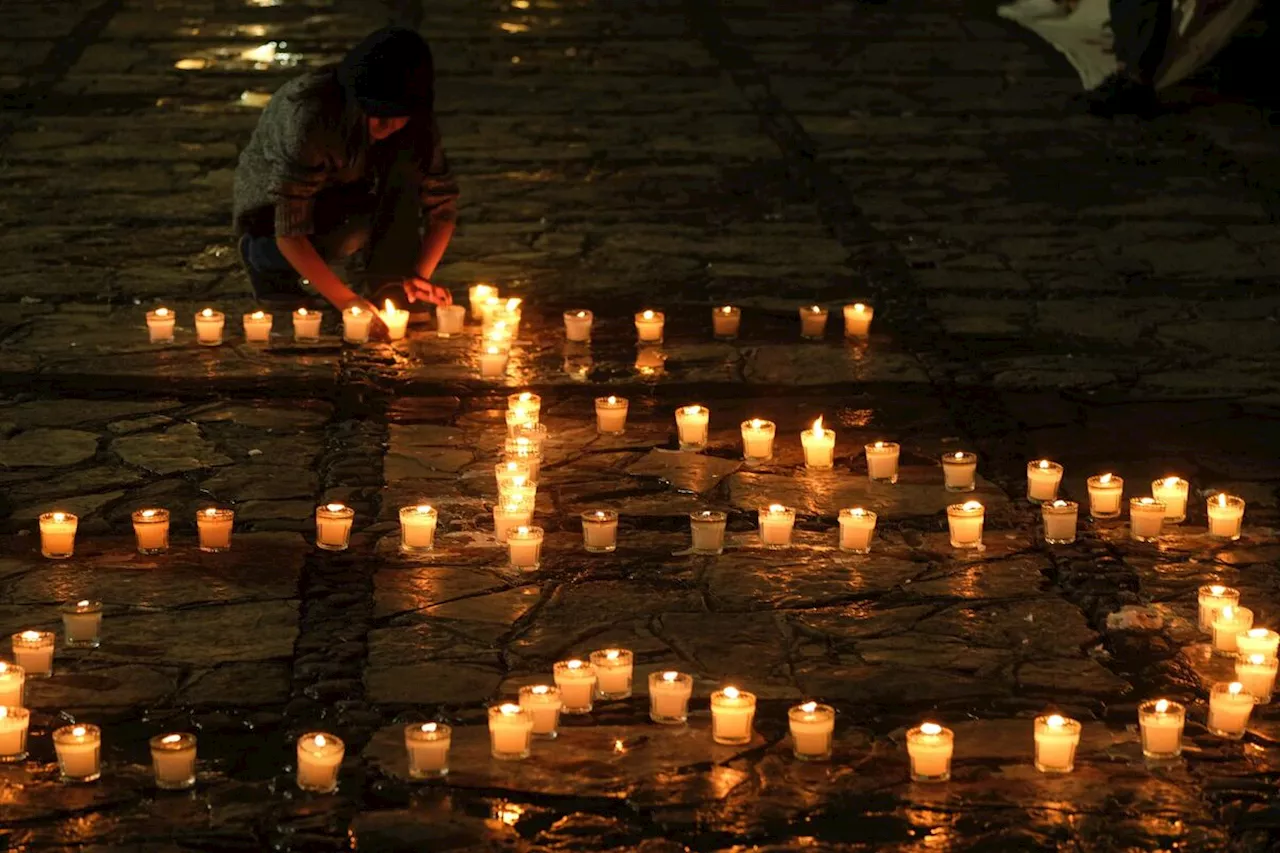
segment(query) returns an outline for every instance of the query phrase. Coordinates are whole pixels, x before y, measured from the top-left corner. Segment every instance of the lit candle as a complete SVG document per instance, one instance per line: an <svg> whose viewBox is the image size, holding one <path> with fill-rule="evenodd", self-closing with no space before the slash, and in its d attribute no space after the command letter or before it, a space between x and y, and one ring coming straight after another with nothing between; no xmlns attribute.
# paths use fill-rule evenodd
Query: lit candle
<svg viewBox="0 0 1280 853"><path fill-rule="evenodd" d="M25 668L16 664L10 664L0 661L0 705L12 707L19 707L24 705Z"/></svg>
<svg viewBox="0 0 1280 853"><path fill-rule="evenodd" d="M941 460L944 476L944 486L947 492L967 492L976 490L976 471L978 459L977 454L964 451L957 451L953 453L942 454Z"/></svg>
<svg viewBox="0 0 1280 853"><path fill-rule="evenodd" d="M533 440L523 434L514 438L508 438L504 443L504 461L510 462L512 461L524 463L529 468L529 480L535 483L540 472L540 450Z"/></svg>
<svg viewBox="0 0 1280 853"><path fill-rule="evenodd" d="M1034 503L1050 502L1056 499L1059 487L1063 474L1063 466L1058 463L1045 459L1027 463L1027 500Z"/></svg>
<svg viewBox="0 0 1280 853"><path fill-rule="evenodd" d="M319 341L322 321L322 311L310 311L306 308L299 308L292 314L295 343L314 343Z"/></svg>
<svg viewBox="0 0 1280 853"><path fill-rule="evenodd" d="M53 632L32 630L28 630L11 635L11 645L14 662L25 671L27 678L44 678L52 676L56 637Z"/></svg>
<svg viewBox="0 0 1280 853"><path fill-rule="evenodd" d="M533 448L536 453L540 455L542 452L548 436L548 431L546 426L542 424L535 424L533 425L521 425L517 430L516 439L525 439Z"/></svg>
<svg viewBox="0 0 1280 853"><path fill-rule="evenodd" d="M452 728L446 724L434 722L414 723L405 726L404 737L410 779L426 779L443 777L449 773L448 761L451 744Z"/></svg>
<svg viewBox="0 0 1280 853"><path fill-rule="evenodd" d="M488 717L491 749L492 757L499 760L523 760L531 754L533 728L533 716L516 704L504 703L489 707Z"/></svg>
<svg viewBox="0 0 1280 853"><path fill-rule="evenodd" d="M163 790L182 790L192 788L196 781L197 737L189 733L173 733L152 737L149 742L156 787Z"/></svg>
<svg viewBox="0 0 1280 853"><path fill-rule="evenodd" d="M633 654L630 650L613 648L594 651L590 654L589 659L596 675L596 698L607 700L620 700L630 698L632 694L633 670Z"/></svg>
<svg viewBox="0 0 1280 853"><path fill-rule="evenodd" d="M1238 607L1241 593L1236 589L1221 585L1205 585L1198 588L1198 628L1203 633L1212 633L1212 625L1217 619L1222 609L1227 606Z"/></svg>
<svg viewBox="0 0 1280 853"><path fill-rule="evenodd" d="M388 339L394 341L403 339L406 335L410 314L408 310L400 310L390 299L386 299L380 316L387 329Z"/></svg>
<svg viewBox="0 0 1280 853"><path fill-rule="evenodd" d="M1189 482L1174 475L1152 482L1152 496L1165 504L1165 522L1174 524L1182 522L1186 516L1186 508L1189 490Z"/></svg>
<svg viewBox="0 0 1280 853"><path fill-rule="evenodd" d="M649 344L662 343L664 335L665 314L651 310L646 310L636 314L634 318L639 343Z"/></svg>
<svg viewBox="0 0 1280 853"><path fill-rule="evenodd" d="M590 713L593 707L596 681L596 672L591 664L577 659L556 662L553 667L553 678L561 694L563 714L580 715Z"/></svg>
<svg viewBox="0 0 1280 853"><path fill-rule="evenodd" d="M870 552L872 539L877 520L877 513L859 507L841 509L838 514L839 532L839 547L841 551L852 553L865 554Z"/></svg>
<svg viewBox="0 0 1280 853"><path fill-rule="evenodd" d="M701 451L706 447L708 435L709 411L705 406L694 404L683 406L676 410L676 418L679 447L681 451Z"/></svg>
<svg viewBox="0 0 1280 853"><path fill-rule="evenodd" d="M518 474L513 476L500 475L497 480L498 496L498 503L505 505L515 503L526 503L533 507L536 497L536 484L532 482L528 476Z"/></svg>
<svg viewBox="0 0 1280 853"><path fill-rule="evenodd" d="M99 636L103 617L103 606L100 601L86 600L65 603L60 609L64 629L65 643L68 648L97 648L100 644Z"/></svg>
<svg viewBox="0 0 1280 853"><path fill-rule="evenodd" d="M74 552L75 538L78 526L78 517L71 513L56 511L43 513L39 517L39 525L41 540L41 552L44 557L52 559L70 558Z"/></svg>
<svg viewBox="0 0 1280 853"><path fill-rule="evenodd" d="M1237 540L1241 537L1243 516L1245 509L1245 502L1242 498L1221 493L1207 500L1208 528L1210 536L1232 540Z"/></svg>
<svg viewBox="0 0 1280 853"><path fill-rule="evenodd" d="M518 337L522 317L521 304L523 300L519 298L508 298L500 312L501 318L507 322L510 328L512 339Z"/></svg>
<svg viewBox="0 0 1280 853"><path fill-rule="evenodd" d="M298 738L296 748L297 767L296 782L298 788L308 792L325 794L337 791L339 770L345 754L345 745L342 740L330 733L306 733Z"/></svg>
<svg viewBox="0 0 1280 853"><path fill-rule="evenodd" d="M873 307L860 303L844 305L843 312L846 338L865 338L869 336L869 331L874 312Z"/></svg>
<svg viewBox="0 0 1280 853"><path fill-rule="evenodd" d="M540 560L544 536L544 531L541 527L522 525L508 531L507 539L510 567L527 571L537 570L540 566Z"/></svg>
<svg viewBox="0 0 1280 853"><path fill-rule="evenodd" d="M751 419L741 423L740 427L744 450L744 460L749 464L757 464L769 461L773 454L773 447L776 431L776 426L772 421L757 419Z"/></svg>
<svg viewBox="0 0 1280 853"><path fill-rule="evenodd" d="M1210 692L1208 720L1206 726L1212 734L1232 740L1242 739L1255 704L1254 699L1244 688L1241 682L1220 682L1213 685Z"/></svg>
<svg viewBox="0 0 1280 853"><path fill-rule="evenodd" d="M712 693L710 699L712 719L712 736L715 743L725 745L739 745L749 743L753 736L753 722L756 709L757 697L752 693L730 686Z"/></svg>
<svg viewBox="0 0 1280 853"><path fill-rule="evenodd" d="M534 425L529 412L523 409L509 409L505 414L505 419L508 437L515 437L522 428Z"/></svg>
<svg viewBox="0 0 1280 853"><path fill-rule="evenodd" d="M566 338L567 342L581 343L588 342L591 336L593 321L593 313L587 310L565 311L563 317Z"/></svg>
<svg viewBox="0 0 1280 853"><path fill-rule="evenodd" d="M273 321L273 316L269 313L260 310L244 314L242 318L243 327L246 343L254 345L264 345L269 344Z"/></svg>
<svg viewBox="0 0 1280 853"><path fill-rule="evenodd" d="M558 687L546 684L523 686L519 692L519 705L532 716L533 724L532 734L536 737L544 739L555 739L558 735L559 720L562 707L561 693Z"/></svg>
<svg viewBox="0 0 1280 853"><path fill-rule="evenodd" d="M961 504L952 504L947 507L947 514L951 547L961 549L981 549L985 514L985 507L978 501L969 501Z"/></svg>
<svg viewBox="0 0 1280 853"><path fill-rule="evenodd" d="M1074 542L1076 538L1078 515L1078 506L1076 502L1059 499L1041 504L1041 510L1045 541L1050 544L1069 544Z"/></svg>
<svg viewBox="0 0 1280 853"><path fill-rule="evenodd" d="M595 398L595 409L598 432L603 435L620 435L624 433L628 414L629 404L627 399L611 395L607 397Z"/></svg>
<svg viewBox="0 0 1280 853"><path fill-rule="evenodd" d="M814 702L808 702L790 708L788 714L789 728L793 743L793 753L796 758L803 761L819 761L831 758L835 713L831 706Z"/></svg>
<svg viewBox="0 0 1280 853"><path fill-rule="evenodd" d="M508 352L502 348L490 345L483 350L480 356L480 373L482 378L497 378L505 375L508 362Z"/></svg>
<svg viewBox="0 0 1280 853"><path fill-rule="evenodd" d="M436 308L437 336L446 339L463 333L465 324L466 310L462 305L443 305Z"/></svg>
<svg viewBox="0 0 1280 853"><path fill-rule="evenodd" d="M481 321L482 327L487 329L494 321L495 316L500 312L502 305L502 301L495 293L484 297L480 303L480 316L477 318Z"/></svg>
<svg viewBox="0 0 1280 853"><path fill-rule="evenodd" d="M881 482L893 484L898 481L900 448L899 444L894 442L877 441L864 447L866 457L869 479L873 482Z"/></svg>
<svg viewBox="0 0 1280 853"><path fill-rule="evenodd" d="M801 431L801 440L806 468L810 470L831 470L834 465L834 449L836 437L835 431L823 428L823 419L820 415L815 421L810 429Z"/></svg>
<svg viewBox="0 0 1280 853"><path fill-rule="evenodd" d="M493 514L495 529L495 538L499 543L506 544L511 530L518 527L530 527L532 523L533 506L531 501L516 501L496 504L493 509Z"/></svg>
<svg viewBox="0 0 1280 853"><path fill-rule="evenodd" d="M316 546L322 550L335 551L342 551L348 548L355 514L353 509L340 503L331 503L317 507L315 515L316 527Z"/></svg>
<svg viewBox="0 0 1280 853"><path fill-rule="evenodd" d="M741 310L736 307L726 305L713 310L712 314L713 324L713 336L720 339L729 339L736 338L739 334L741 318Z"/></svg>
<svg viewBox="0 0 1280 853"><path fill-rule="evenodd" d="M438 522L438 512L430 505L404 506L398 511L401 529L401 551L408 553L420 553L432 550Z"/></svg>
<svg viewBox="0 0 1280 853"><path fill-rule="evenodd" d="M693 679L691 675L674 671L654 672L650 673L648 680L650 696L650 720L661 725L679 725L687 722L689 701L693 691Z"/></svg>
<svg viewBox="0 0 1280 853"><path fill-rule="evenodd" d="M598 510L581 513L581 517L585 550L589 553L610 553L615 551L617 546L618 514L611 510Z"/></svg>
<svg viewBox="0 0 1280 853"><path fill-rule="evenodd" d="M234 521L234 511L230 509L210 507L197 512L196 519L198 534L199 550L206 552L224 552L230 550Z"/></svg>
<svg viewBox="0 0 1280 853"><path fill-rule="evenodd" d="M527 391L509 395L507 402L509 412L519 412L523 417L523 421L534 426L539 425L541 405L541 397L531 392Z"/></svg>
<svg viewBox="0 0 1280 853"><path fill-rule="evenodd" d="M722 553L727 519L726 513L718 511L697 511L690 514L690 521L692 540L691 553L711 555L718 555Z"/></svg>
<svg viewBox="0 0 1280 853"><path fill-rule="evenodd" d="M1223 607L1212 624L1212 633L1213 651L1217 654L1233 657L1238 653L1237 639L1239 634L1246 632L1252 627L1254 614L1249 608L1228 605Z"/></svg>
<svg viewBox="0 0 1280 853"><path fill-rule="evenodd" d="M342 315L343 323L343 341L352 344L362 344L368 342L370 335L370 329L374 315L357 305L353 305L345 310Z"/></svg>
<svg viewBox="0 0 1280 853"><path fill-rule="evenodd" d="M138 553L145 555L153 555L168 551L169 545L170 515L166 509L144 509L133 512L132 519Z"/></svg>
<svg viewBox="0 0 1280 853"><path fill-rule="evenodd" d="M1087 485L1090 502L1090 515L1095 519L1117 518L1121 515L1124 482L1122 478L1109 473L1105 473L1091 477L1087 481Z"/></svg>
<svg viewBox="0 0 1280 853"><path fill-rule="evenodd" d="M1146 758L1157 760L1165 760L1178 757L1181 753L1181 741L1185 723L1185 707L1179 703L1164 699L1146 701L1139 706L1138 713L1143 753Z"/></svg>
<svg viewBox="0 0 1280 853"><path fill-rule="evenodd" d="M1275 657L1256 653L1240 656L1235 663L1236 680L1244 685L1244 690L1254 698L1255 704L1270 704L1277 674L1277 669L1280 664Z"/></svg>
<svg viewBox="0 0 1280 853"><path fill-rule="evenodd" d="M486 300L493 298L497 303L497 289L487 284L476 284L469 287L468 291L470 311L472 319L480 321L483 317L483 311Z"/></svg>
<svg viewBox="0 0 1280 853"><path fill-rule="evenodd" d="M173 342L176 322L176 315L164 306L148 312L146 316L150 344L169 344Z"/></svg>
<svg viewBox="0 0 1280 853"><path fill-rule="evenodd" d="M954 732L935 723L927 722L906 732L907 749L911 767L910 773L912 781L921 782L940 782L949 780L954 743Z"/></svg>
<svg viewBox="0 0 1280 853"><path fill-rule="evenodd" d="M758 524L761 541L766 547L775 548L782 548L790 546L795 519L795 509L778 504L772 504L765 508L761 508L758 512Z"/></svg>
<svg viewBox="0 0 1280 853"><path fill-rule="evenodd" d="M508 485L514 485L514 478L521 477L526 484L536 485L531 475L531 470L526 462L512 460L499 463L495 465L495 479L501 491L505 482Z"/></svg>
<svg viewBox="0 0 1280 853"><path fill-rule="evenodd" d="M203 346L217 346L221 344L225 319L225 314L206 307L195 315L195 325L197 337L197 343Z"/></svg>
<svg viewBox="0 0 1280 853"><path fill-rule="evenodd" d="M22 761L27 757L26 745L30 720L30 711L23 707L0 704L0 764Z"/></svg>
<svg viewBox="0 0 1280 853"><path fill-rule="evenodd" d="M97 726L86 724L64 726L57 729L51 734L63 782L82 783L93 782L100 778L101 731Z"/></svg>
<svg viewBox="0 0 1280 853"><path fill-rule="evenodd" d="M824 335L828 317L828 309L817 305L799 308L799 313L801 328L801 337L810 340L821 339Z"/></svg>
<svg viewBox="0 0 1280 853"><path fill-rule="evenodd" d="M1081 724L1073 719L1055 714L1037 717L1034 722L1034 742L1035 754L1034 765L1039 772L1059 774L1072 772L1074 765L1074 759L1081 733Z"/></svg>
<svg viewBox="0 0 1280 853"><path fill-rule="evenodd" d="M1260 654L1268 658L1275 658L1280 644L1280 634L1265 628L1251 628L1237 635L1236 641L1237 651L1240 658L1246 658L1255 654Z"/></svg>
<svg viewBox="0 0 1280 853"><path fill-rule="evenodd" d="M1131 498L1129 502L1130 518L1130 535L1133 540L1141 542L1152 542L1158 540L1165 520L1166 508L1164 503L1152 497L1142 497L1140 498Z"/></svg>

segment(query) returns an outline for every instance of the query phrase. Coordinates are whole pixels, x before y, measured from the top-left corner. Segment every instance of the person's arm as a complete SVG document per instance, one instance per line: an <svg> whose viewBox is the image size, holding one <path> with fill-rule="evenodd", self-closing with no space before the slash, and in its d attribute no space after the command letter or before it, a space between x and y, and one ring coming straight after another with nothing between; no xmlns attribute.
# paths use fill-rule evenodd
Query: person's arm
<svg viewBox="0 0 1280 853"><path fill-rule="evenodd" d="M340 311L353 304L360 301L358 296L341 281L319 254L308 236L302 235L276 236L276 243L281 253L299 275L308 282L331 304Z"/></svg>

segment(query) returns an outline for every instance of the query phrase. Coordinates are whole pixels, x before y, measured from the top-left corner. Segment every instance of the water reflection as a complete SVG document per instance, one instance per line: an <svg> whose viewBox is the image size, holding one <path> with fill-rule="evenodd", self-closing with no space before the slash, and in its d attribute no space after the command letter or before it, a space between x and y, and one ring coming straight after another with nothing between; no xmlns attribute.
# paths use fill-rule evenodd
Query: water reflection
<svg viewBox="0 0 1280 853"><path fill-rule="evenodd" d="M180 58L174 65L175 68L181 70L201 70L211 66L210 60L198 57Z"/></svg>
<svg viewBox="0 0 1280 853"><path fill-rule="evenodd" d="M265 70L273 66L286 68L295 66L302 60L302 54L287 52L287 42L281 42L271 41L257 47L246 50L240 53L240 59L253 63L255 70Z"/></svg>
<svg viewBox="0 0 1280 853"><path fill-rule="evenodd" d="M239 97L239 103L244 106L261 109L265 108L270 101L272 96L269 92L246 90Z"/></svg>
<svg viewBox="0 0 1280 853"><path fill-rule="evenodd" d="M659 347L645 347L638 350L634 366L636 372L641 378L651 379L659 377L665 372L666 355Z"/></svg>
<svg viewBox="0 0 1280 853"><path fill-rule="evenodd" d="M505 32L511 34L527 33L530 29L528 25L516 22L501 22L498 27Z"/></svg>
<svg viewBox="0 0 1280 853"><path fill-rule="evenodd" d="M521 805L500 800L494 804L492 812L492 819L508 826L514 827L519 821L524 814L525 810Z"/></svg>

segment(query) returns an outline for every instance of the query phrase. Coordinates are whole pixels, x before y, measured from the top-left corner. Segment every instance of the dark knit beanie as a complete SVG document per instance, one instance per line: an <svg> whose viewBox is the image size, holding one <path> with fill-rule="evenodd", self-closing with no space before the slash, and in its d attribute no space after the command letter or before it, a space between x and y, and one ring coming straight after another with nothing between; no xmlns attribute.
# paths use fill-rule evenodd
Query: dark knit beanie
<svg viewBox="0 0 1280 853"><path fill-rule="evenodd" d="M371 34L350 50L339 65L338 76L343 87L358 103L368 116L384 118L399 117L430 111L433 107L434 69L431 51L426 41L416 32L405 28L389 27Z"/></svg>

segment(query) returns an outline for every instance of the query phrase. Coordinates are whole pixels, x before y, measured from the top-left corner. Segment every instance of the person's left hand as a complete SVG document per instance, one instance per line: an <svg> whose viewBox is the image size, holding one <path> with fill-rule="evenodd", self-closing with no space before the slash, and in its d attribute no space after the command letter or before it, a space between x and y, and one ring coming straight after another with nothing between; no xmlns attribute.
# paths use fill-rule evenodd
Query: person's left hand
<svg viewBox="0 0 1280 853"><path fill-rule="evenodd" d="M406 296L410 303L421 301L429 302L436 305L452 305L452 297L449 290L435 286L425 279L415 277L404 281L403 286Z"/></svg>

